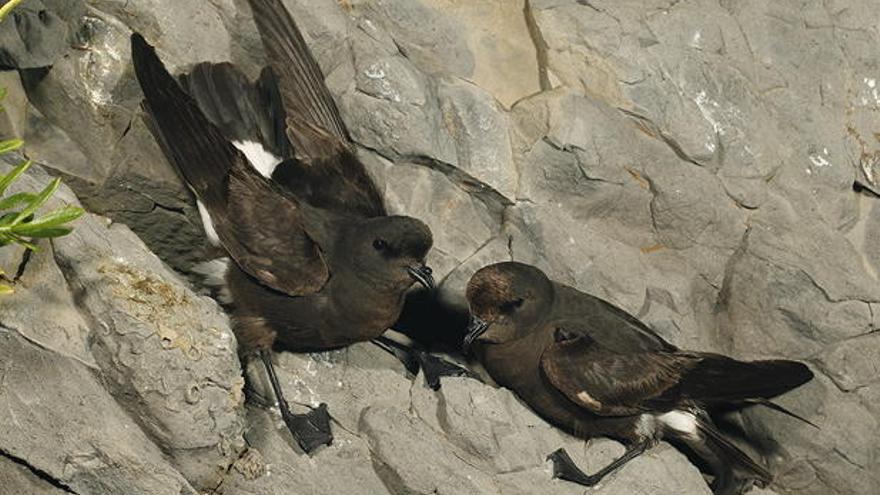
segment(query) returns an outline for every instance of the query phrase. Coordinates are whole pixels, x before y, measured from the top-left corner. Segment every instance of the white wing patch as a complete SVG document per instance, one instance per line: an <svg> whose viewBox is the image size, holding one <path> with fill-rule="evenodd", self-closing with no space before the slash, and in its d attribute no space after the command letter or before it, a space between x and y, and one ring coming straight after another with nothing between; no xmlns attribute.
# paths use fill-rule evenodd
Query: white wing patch
<svg viewBox="0 0 880 495"><path fill-rule="evenodd" d="M232 144L243 153L252 167L259 173L266 178L270 178L274 170L282 160L265 149L262 144L252 141L232 141ZM219 246L219 237L217 233L212 220L208 211L201 201L197 201L198 208L207 237L210 243L215 246Z"/></svg>
<svg viewBox="0 0 880 495"><path fill-rule="evenodd" d="M197 205L206 235L210 243L215 246L219 246L220 242L219 237L215 229L213 222L207 209L202 202L197 200Z"/></svg>
<svg viewBox="0 0 880 495"><path fill-rule="evenodd" d="M588 393L585 391L581 391L577 394L577 398L585 404L594 409L601 409L602 404Z"/></svg>
<svg viewBox="0 0 880 495"><path fill-rule="evenodd" d="M250 141L232 141L232 144L245 155L251 165L263 176L270 179L273 172L282 159L269 152L261 143Z"/></svg>

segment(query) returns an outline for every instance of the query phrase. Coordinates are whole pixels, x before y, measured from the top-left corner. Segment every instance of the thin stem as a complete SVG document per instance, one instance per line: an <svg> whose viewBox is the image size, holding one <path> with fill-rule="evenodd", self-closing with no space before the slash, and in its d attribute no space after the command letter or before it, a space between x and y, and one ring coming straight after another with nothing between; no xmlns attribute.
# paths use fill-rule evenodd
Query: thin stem
<svg viewBox="0 0 880 495"><path fill-rule="evenodd" d="M18 5L25 0L10 0L0 7L0 22L2 22L5 17Z"/></svg>

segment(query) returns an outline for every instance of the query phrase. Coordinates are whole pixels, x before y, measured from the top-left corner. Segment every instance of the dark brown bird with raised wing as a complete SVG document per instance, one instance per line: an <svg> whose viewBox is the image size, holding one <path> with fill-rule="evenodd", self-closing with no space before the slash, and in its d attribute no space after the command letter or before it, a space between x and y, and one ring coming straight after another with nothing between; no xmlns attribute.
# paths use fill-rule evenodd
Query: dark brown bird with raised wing
<svg viewBox="0 0 880 495"><path fill-rule="evenodd" d="M329 418L323 406L305 415L291 414L272 366L270 349L277 343L290 350L304 351L329 349L376 338L395 322L402 308L405 293L416 281L433 288L430 269L423 262L432 244L431 232L422 221L402 216L386 216L382 200L362 164L355 158L348 135L319 70L288 13L278 0L251 0L257 22L271 61L271 71L264 72L260 85L251 88L230 65L203 66L188 79L190 89L200 81L215 87L209 92L186 93L168 73L152 47L138 34L132 35L132 55L137 77L145 96L145 121L167 157L197 197L208 237L232 258L225 280L234 303L233 318L242 356L259 355L266 367L285 421L305 452L330 441ZM195 98L220 95L223 100L201 105L216 110L218 115L206 117ZM294 151L284 161L271 152ZM283 170L285 180L272 180Z"/></svg>
<svg viewBox="0 0 880 495"><path fill-rule="evenodd" d="M808 382L814 374L802 363L787 360L739 361L718 354L682 351L671 345L636 318L605 301L550 280L543 272L533 266L507 261L482 268L471 279L466 290L472 317L465 343L466 348L476 341L478 356L494 380L512 390L547 420L578 436L586 438L601 436L617 439L628 447L624 455L592 476L577 469L564 449L551 453L556 477L590 486L664 438L682 442L708 463L715 476L711 487L716 494L740 494L754 483L767 484L772 476L726 438L715 427L705 409L721 403L760 403L791 414L766 400Z"/></svg>

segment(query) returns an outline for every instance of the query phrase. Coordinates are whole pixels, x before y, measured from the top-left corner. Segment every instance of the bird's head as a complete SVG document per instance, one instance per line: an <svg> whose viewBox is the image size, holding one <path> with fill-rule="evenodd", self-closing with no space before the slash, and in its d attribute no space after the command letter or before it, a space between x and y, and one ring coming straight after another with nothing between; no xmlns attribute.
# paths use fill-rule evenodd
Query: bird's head
<svg viewBox="0 0 880 495"><path fill-rule="evenodd" d="M523 337L538 328L538 323L544 318L551 307L554 295L553 284L542 271L530 265L516 262L503 262L484 267L475 273L468 284L466 294L470 309L470 321L464 344L465 350L475 341L491 343L503 343Z"/></svg>
<svg viewBox="0 0 880 495"><path fill-rule="evenodd" d="M432 245L432 235L428 226L415 218L403 216L383 216L369 219L360 224L353 237L353 250L346 255L351 255L360 275L384 288L394 290L405 290L417 281L429 290L435 288L431 270L425 263L425 258Z"/></svg>

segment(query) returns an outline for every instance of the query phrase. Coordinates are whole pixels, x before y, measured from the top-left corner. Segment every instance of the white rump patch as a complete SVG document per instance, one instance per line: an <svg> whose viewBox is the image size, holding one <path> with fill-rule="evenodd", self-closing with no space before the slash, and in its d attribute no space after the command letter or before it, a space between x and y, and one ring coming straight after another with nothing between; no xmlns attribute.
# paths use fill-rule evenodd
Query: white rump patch
<svg viewBox="0 0 880 495"><path fill-rule="evenodd" d="M226 282L226 274L229 268L230 260L228 257L223 257L196 264L192 269L192 271L202 277L202 284L210 289L220 303L225 304L231 304L233 301Z"/></svg>
<svg viewBox="0 0 880 495"><path fill-rule="evenodd" d="M220 246L219 237L216 231L212 220L208 211L201 201L197 201L197 205L203 225L207 237L210 243L215 246Z"/></svg>
<svg viewBox="0 0 880 495"><path fill-rule="evenodd" d="M260 174L266 178L270 178L273 172L282 159L272 154L260 143L252 141L232 141L232 144L245 155L249 162Z"/></svg>
<svg viewBox="0 0 880 495"><path fill-rule="evenodd" d="M695 415L691 413L683 411L671 411L664 414L657 416L657 419L666 426L679 432L694 436L697 436L697 421Z"/></svg>

